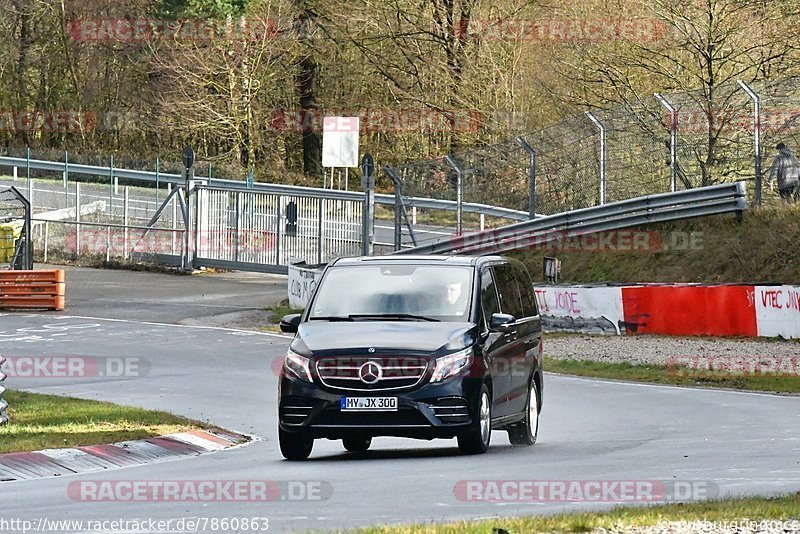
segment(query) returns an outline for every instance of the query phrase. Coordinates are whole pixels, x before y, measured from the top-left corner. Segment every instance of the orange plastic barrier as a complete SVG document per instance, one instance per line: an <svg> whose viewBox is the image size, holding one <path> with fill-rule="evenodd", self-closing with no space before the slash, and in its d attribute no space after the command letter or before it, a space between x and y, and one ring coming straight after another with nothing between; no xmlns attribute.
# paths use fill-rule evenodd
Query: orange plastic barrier
<svg viewBox="0 0 800 534"><path fill-rule="evenodd" d="M63 270L37 270L33 271L19 270L0 270L0 309L40 309L63 310L65 306L65 274Z"/></svg>

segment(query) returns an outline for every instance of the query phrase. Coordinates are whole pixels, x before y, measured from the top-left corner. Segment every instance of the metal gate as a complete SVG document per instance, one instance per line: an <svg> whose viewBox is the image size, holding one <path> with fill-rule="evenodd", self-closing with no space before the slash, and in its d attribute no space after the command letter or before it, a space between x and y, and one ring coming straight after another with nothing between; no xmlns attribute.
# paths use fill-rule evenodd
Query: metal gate
<svg viewBox="0 0 800 534"><path fill-rule="evenodd" d="M308 263L324 263L341 256L356 256L361 254L363 201L332 199L314 195L278 194L196 185L192 193L195 220L194 267L202 266L253 271L287 273L289 263L304 261Z"/></svg>
<svg viewBox="0 0 800 534"><path fill-rule="evenodd" d="M14 187L0 188L0 268L23 270L30 270L33 266L33 250L31 242L31 215L30 202Z"/></svg>

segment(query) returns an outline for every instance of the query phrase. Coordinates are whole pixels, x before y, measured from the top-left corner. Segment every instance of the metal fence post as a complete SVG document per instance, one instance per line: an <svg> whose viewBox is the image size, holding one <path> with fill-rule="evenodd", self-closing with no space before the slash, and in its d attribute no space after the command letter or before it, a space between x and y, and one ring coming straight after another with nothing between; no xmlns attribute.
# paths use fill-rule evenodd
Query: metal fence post
<svg viewBox="0 0 800 534"><path fill-rule="evenodd" d="M76 181L76 249L76 257L80 257L81 239L81 183Z"/></svg>
<svg viewBox="0 0 800 534"><path fill-rule="evenodd" d="M761 143L760 105L760 97L748 84L741 80L738 80L738 84L747 94L753 102L754 107L753 111L754 131L754 145L755 159L754 163L755 179L755 185L754 204L757 208L761 205L762 195Z"/></svg>
<svg viewBox="0 0 800 534"><path fill-rule="evenodd" d="M241 192L238 191L234 193L235 228L234 239L234 261L239 261L240 240L241 224Z"/></svg>
<svg viewBox="0 0 800 534"><path fill-rule="evenodd" d="M30 172L30 148L28 145L26 148L26 176L28 183L29 189L30 187L30 183L31 179Z"/></svg>
<svg viewBox="0 0 800 534"><path fill-rule="evenodd" d="M6 388L2 384L8 375L2 372L2 366L5 362L6 358L0 355L0 426L5 424L9 421L6 411L8 405L4 398L3 399Z"/></svg>
<svg viewBox="0 0 800 534"><path fill-rule="evenodd" d="M658 100L660 104L666 108L670 114L670 123L669 127L670 135L670 191L675 193L677 178L677 138L678 118L676 109L664 96L659 93L654 93L654 97Z"/></svg>
<svg viewBox="0 0 800 534"><path fill-rule="evenodd" d="M536 152L522 136L518 136L515 140L529 155L529 218L532 219L536 217Z"/></svg>
<svg viewBox="0 0 800 534"><path fill-rule="evenodd" d="M30 205L30 210L32 214L34 210L34 186L33 181L29 179L28 182L28 201Z"/></svg>
<svg viewBox="0 0 800 534"><path fill-rule="evenodd" d="M323 261L323 243L324 223L323 219L324 207L324 200L321 195L318 200L318 232L317 255L317 263L322 265Z"/></svg>
<svg viewBox="0 0 800 534"><path fill-rule="evenodd" d="M463 186L462 171L458 166L451 156L445 156L446 162L455 170L457 179L456 186L457 191L456 232L458 235L462 234L463 224L462 225Z"/></svg>
<svg viewBox="0 0 800 534"><path fill-rule="evenodd" d="M109 213L113 218L113 205L114 183L113 160L113 155L111 155L110 158L109 177L110 181L109 190Z"/></svg>
<svg viewBox="0 0 800 534"><path fill-rule="evenodd" d="M605 204L606 174L606 130L604 126L595 116L592 112L586 110L585 114L595 125L599 129L600 135L600 173L599 196L599 204L601 205Z"/></svg>
<svg viewBox="0 0 800 534"><path fill-rule="evenodd" d="M68 176L69 170L68 155L68 151L65 150L64 163L63 179L63 183L65 195L65 208L69 208L68 193Z"/></svg>
<svg viewBox="0 0 800 534"><path fill-rule="evenodd" d="M123 259L129 259L129 252L128 248L129 242L129 231L128 227L129 221L129 186L124 186L123 203L123 220L124 228L123 235L124 233L123 242L124 249L123 252Z"/></svg>
<svg viewBox="0 0 800 534"><path fill-rule="evenodd" d="M283 217L282 210L283 196L279 195L278 194L276 208L276 220L277 222L275 231L276 239L276 247L275 258L276 264L282 264L281 260L281 256L284 243L283 242L283 233L282 229L283 225Z"/></svg>
<svg viewBox="0 0 800 534"><path fill-rule="evenodd" d="M409 221L408 213L403 202L403 185L402 181L394 170L386 164L382 168L383 172L390 178L394 185L395 199L395 217L394 240L394 248L396 252L402 248L402 238L401 219L405 221L412 242L416 247L417 243L413 227L416 223L416 207L412 207L413 220Z"/></svg>
<svg viewBox="0 0 800 534"><path fill-rule="evenodd" d="M157 156L156 161L155 177L156 185L156 193L155 191L156 204L158 204L159 194L160 169L160 158L158 157Z"/></svg>

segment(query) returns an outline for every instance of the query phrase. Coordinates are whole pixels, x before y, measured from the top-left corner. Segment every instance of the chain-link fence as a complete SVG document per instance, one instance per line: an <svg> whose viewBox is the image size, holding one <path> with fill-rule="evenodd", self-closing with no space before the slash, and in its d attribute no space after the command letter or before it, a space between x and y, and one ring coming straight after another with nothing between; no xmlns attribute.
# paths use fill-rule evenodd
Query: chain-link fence
<svg viewBox="0 0 800 534"><path fill-rule="evenodd" d="M770 165L778 141L793 147L800 146L800 78L742 84L736 81L696 91L649 96L609 109L598 109L568 118L556 124L520 136L536 154L534 160L516 138L454 154L450 157L455 166L443 159L427 160L396 166L395 171L403 179L405 195L457 199L457 166L461 173L462 201L483 203L521 210L530 209L530 179L535 178L535 212L541 214L552 214L645 195L741 180L747 181L751 199L755 197L757 168L756 141L758 136L761 165L763 204L773 204L779 201L778 194L766 188ZM754 112L756 99L759 106L757 129Z"/></svg>

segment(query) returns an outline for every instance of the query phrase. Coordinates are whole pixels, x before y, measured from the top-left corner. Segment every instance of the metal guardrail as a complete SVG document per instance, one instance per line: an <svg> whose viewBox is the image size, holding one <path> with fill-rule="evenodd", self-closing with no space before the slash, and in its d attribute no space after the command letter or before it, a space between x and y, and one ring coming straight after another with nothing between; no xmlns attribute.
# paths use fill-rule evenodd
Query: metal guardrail
<svg viewBox="0 0 800 534"><path fill-rule="evenodd" d="M599 206L582 209L544 217L491 230L459 236L436 243L402 250L394 254L474 254L499 253L547 243L561 236L569 236L620 229L642 224L686 219L703 216L744 211L747 207L745 182L736 182L670 193L651 195Z"/></svg>
<svg viewBox="0 0 800 534"><path fill-rule="evenodd" d="M4 394L6 389L2 384L7 376L2 370L2 367L6 360L6 358L0 355L0 425L7 423L9 419L6 413L6 409L8 408L8 405L4 398Z"/></svg>
<svg viewBox="0 0 800 534"><path fill-rule="evenodd" d="M0 157L0 167L8 167L27 168L62 173L67 170L70 174L77 174L144 181L154 183L167 183L183 185L185 183L180 174L145 171L58 162L11 157ZM278 184L254 183L252 188L248 188L246 182L214 178L212 182L214 186L218 187L287 195L324 197L336 200L363 200L364 192L338 190ZM523 221L529 220L529 214L525 212L477 203L462 203L463 212L482 214L486 216ZM438 209L457 212L457 201L415 197L406 197L406 202L409 206L427 209ZM393 206L395 202L394 195L375 194L375 203ZM209 179L197 176L195 180L206 181Z"/></svg>

